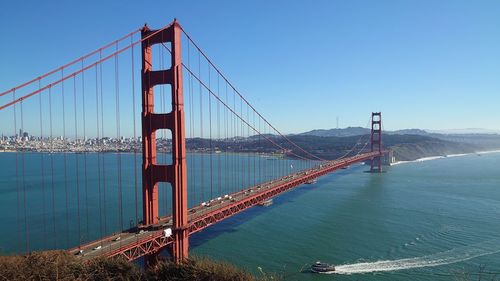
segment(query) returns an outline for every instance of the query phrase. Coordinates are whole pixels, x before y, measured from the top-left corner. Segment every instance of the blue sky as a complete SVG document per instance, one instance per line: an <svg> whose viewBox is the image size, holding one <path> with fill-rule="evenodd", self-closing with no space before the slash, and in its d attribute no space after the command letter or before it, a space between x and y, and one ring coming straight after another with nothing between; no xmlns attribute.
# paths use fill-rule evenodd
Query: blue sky
<svg viewBox="0 0 500 281"><path fill-rule="evenodd" d="M129 32L147 23L154 28L163 26L175 17L255 107L284 133L296 133L312 129L336 127L336 116L340 118L340 126L365 126L372 111L382 111L386 129L419 128L431 129L480 128L500 130L500 1L394 1L143 1L4 1L0 2L0 63L0 92L63 64Z"/></svg>

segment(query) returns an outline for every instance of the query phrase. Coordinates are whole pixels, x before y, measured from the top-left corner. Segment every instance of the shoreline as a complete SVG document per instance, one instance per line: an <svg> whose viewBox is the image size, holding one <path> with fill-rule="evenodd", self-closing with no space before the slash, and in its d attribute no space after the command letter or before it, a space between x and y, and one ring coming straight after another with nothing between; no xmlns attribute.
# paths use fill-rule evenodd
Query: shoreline
<svg viewBox="0 0 500 281"><path fill-rule="evenodd" d="M487 154L500 153L500 150L488 150L486 151L481 151L470 153L453 154L436 156L431 156L419 158L415 160L405 161L397 161L393 163L390 164L390 166L400 165L402 164L411 163L415 163L429 161L439 159L454 157L458 157L472 155L476 154L479 155Z"/></svg>

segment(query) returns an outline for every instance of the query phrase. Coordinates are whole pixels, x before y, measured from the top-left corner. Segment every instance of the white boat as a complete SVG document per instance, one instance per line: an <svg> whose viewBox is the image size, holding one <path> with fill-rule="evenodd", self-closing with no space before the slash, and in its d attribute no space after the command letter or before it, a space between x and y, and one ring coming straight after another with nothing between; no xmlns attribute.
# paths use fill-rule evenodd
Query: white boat
<svg viewBox="0 0 500 281"><path fill-rule="evenodd" d="M318 261L311 266L311 271L317 273L322 273L331 272L335 271L335 266L327 263L323 263L319 261Z"/></svg>

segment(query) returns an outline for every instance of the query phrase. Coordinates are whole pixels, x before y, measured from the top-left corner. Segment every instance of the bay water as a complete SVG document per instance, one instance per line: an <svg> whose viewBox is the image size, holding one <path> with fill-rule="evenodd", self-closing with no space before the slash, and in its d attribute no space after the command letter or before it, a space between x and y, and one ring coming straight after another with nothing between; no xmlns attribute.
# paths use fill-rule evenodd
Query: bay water
<svg viewBox="0 0 500 281"><path fill-rule="evenodd" d="M266 207L254 207L190 237L190 253L228 261L258 275L268 272L275 272L286 280L455 280L466 273L478 272L481 265L489 272L500 272L500 153L434 159L430 161L413 162L387 167L383 174L370 174L366 165L355 165L320 178L315 184L301 186L274 199L273 205ZM132 154L86 154L88 155L27 153L0 153L0 221L1 225L0 250L4 253L21 253L26 251L70 247L133 226L141 217L140 170L141 156ZM313 165L304 161L283 159L272 156L228 154L216 156L192 154L188 155L190 206L276 176ZM319 260L337 265L335 274L314 274L306 271L310 264ZM160 212L164 215L170 212L168 187L160 188ZM209 174L209 163L220 168Z"/></svg>

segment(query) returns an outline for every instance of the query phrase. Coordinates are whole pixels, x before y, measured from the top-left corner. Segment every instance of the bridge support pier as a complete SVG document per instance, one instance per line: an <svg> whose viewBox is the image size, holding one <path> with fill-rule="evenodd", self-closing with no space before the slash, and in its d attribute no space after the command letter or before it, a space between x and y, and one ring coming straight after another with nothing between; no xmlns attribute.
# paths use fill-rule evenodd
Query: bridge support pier
<svg viewBox="0 0 500 281"><path fill-rule="evenodd" d="M173 251L173 257L176 262L180 262L188 257L188 234L187 175L185 136L185 127L182 76L181 45L181 27L175 20L169 27L161 30L150 30L146 25L142 31L142 116L143 159L142 172L143 202L143 225L148 226L159 222L158 203L158 182L168 182L172 185L173 227L174 242ZM156 161L156 133L157 129L170 129L172 134L172 165L158 165ZM153 86L171 84L172 111L168 113L154 113L154 97ZM153 70L152 48L154 44L171 43L171 68L164 70Z"/></svg>
<svg viewBox="0 0 500 281"><path fill-rule="evenodd" d="M373 112L371 120L371 150L372 152L376 151L380 153L382 152L382 125L381 112ZM375 173L382 173L382 158L383 157L379 156L372 159L370 172Z"/></svg>

